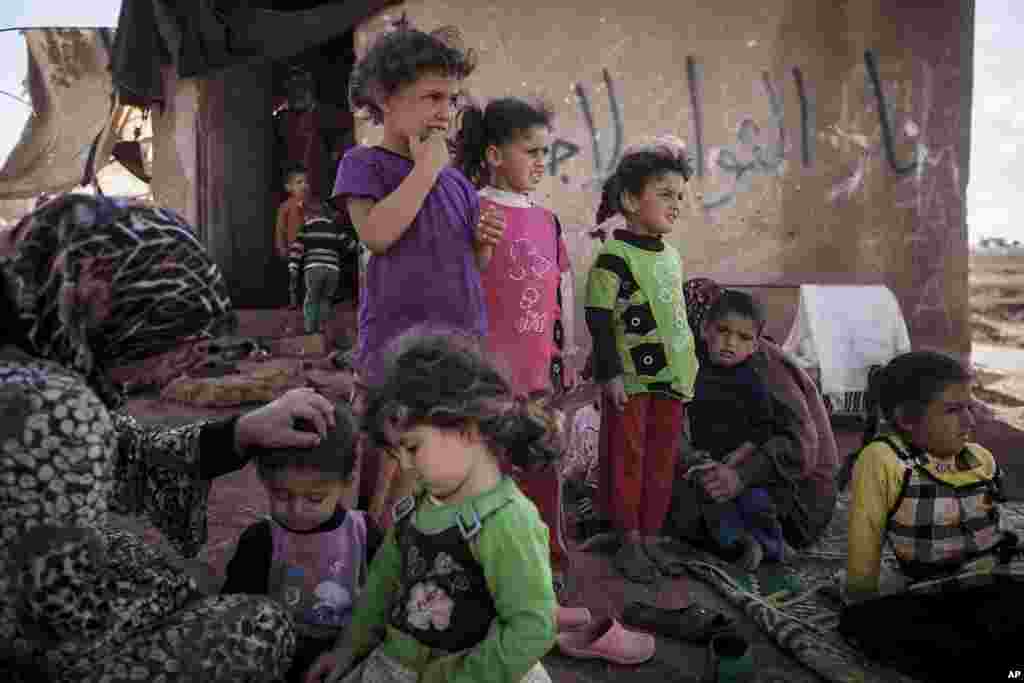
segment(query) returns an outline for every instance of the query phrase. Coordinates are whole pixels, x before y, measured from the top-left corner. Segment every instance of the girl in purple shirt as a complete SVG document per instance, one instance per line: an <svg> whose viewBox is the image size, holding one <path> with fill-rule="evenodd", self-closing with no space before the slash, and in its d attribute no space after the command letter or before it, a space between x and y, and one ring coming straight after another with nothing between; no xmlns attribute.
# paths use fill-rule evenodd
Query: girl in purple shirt
<svg viewBox="0 0 1024 683"><path fill-rule="evenodd" d="M458 47L458 33L452 28L429 33L403 27L379 37L355 67L350 82L351 109L366 109L374 122L384 126L381 145L353 147L340 162L332 199L347 214L370 254L359 306L356 363L363 382L378 382L382 358L390 342L409 329L421 326L467 332L482 339L488 327L480 275L504 229L500 218L482 217L476 190L460 171L451 166L447 136L461 81L475 69L475 55ZM369 510L386 525L387 502L405 492L378 473L379 459L369 453L359 477L372 488L361 491L375 498Z"/></svg>
<svg viewBox="0 0 1024 683"><path fill-rule="evenodd" d="M447 134L461 81L474 70L475 58L471 50L463 51L440 30L431 34L404 27L380 37L353 71L350 92L352 108L366 108L375 123L383 125L383 140L379 146L358 146L349 151L340 164L332 198L347 211L370 255L364 296L360 303L357 360L365 380L373 383L385 346L403 332L418 325L453 328L482 337L487 327L480 271L493 249L498 222L482 221L476 190L460 171L450 165Z"/></svg>

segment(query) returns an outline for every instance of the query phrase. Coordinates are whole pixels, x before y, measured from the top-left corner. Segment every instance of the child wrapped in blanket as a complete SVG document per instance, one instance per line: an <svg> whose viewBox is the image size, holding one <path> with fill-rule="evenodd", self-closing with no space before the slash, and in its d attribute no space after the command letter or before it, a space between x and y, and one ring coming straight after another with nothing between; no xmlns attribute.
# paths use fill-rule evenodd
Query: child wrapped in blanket
<svg viewBox="0 0 1024 683"><path fill-rule="evenodd" d="M785 560L787 544L800 548L812 544L831 520L835 497L835 447L829 425L817 425L809 403L815 394L804 376L788 365L770 342L761 339L766 320L758 301L744 292L724 290L714 298L700 322L701 336L697 346L700 365L692 402L688 408L691 442L684 447L685 478L677 483L667 527L671 534L706 547L750 572L756 570L763 560L775 563Z"/></svg>

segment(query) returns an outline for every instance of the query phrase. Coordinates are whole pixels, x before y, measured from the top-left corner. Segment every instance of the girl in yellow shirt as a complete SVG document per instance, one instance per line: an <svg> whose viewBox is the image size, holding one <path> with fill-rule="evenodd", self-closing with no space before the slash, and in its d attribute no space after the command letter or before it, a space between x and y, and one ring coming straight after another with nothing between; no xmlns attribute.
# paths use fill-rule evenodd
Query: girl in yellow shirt
<svg viewBox="0 0 1024 683"><path fill-rule="evenodd" d="M851 485L847 579L848 605L843 613L839 630L867 653L910 675L930 681L961 680L958 665L971 661L988 666L1005 656L1012 637L1024 627L1024 614L1019 607L1024 596L1017 536L1006 529L1000 514L1000 471L990 451L967 440L976 423L971 412L971 374L958 360L940 353L919 350L896 357L882 372L874 388L880 409L890 428L871 441L858 454ZM906 590L882 597L879 592L882 548L888 542L893 549Z"/></svg>

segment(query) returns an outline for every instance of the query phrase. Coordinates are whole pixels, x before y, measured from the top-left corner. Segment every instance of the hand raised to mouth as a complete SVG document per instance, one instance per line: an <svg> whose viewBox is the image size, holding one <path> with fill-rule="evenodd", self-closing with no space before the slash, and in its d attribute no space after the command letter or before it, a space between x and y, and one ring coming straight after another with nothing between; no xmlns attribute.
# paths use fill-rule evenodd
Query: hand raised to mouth
<svg viewBox="0 0 1024 683"><path fill-rule="evenodd" d="M415 164L422 165L434 178L451 160L451 152L448 144L448 140L442 129L432 128L417 135L410 136L409 140L410 152Z"/></svg>

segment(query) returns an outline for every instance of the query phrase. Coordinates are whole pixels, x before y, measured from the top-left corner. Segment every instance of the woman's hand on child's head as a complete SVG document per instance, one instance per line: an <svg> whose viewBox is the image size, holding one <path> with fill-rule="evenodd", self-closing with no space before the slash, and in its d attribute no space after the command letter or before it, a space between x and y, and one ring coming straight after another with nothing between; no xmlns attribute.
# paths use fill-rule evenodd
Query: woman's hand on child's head
<svg viewBox="0 0 1024 683"><path fill-rule="evenodd" d="M501 241L504 235L505 225L504 211L491 204L487 204L482 208L477 226L475 236L477 244L483 246L497 246Z"/></svg>
<svg viewBox="0 0 1024 683"><path fill-rule="evenodd" d="M615 409L620 412L624 411L628 398L624 388L624 382L621 375L604 384L602 390Z"/></svg>
<svg viewBox="0 0 1024 683"><path fill-rule="evenodd" d="M707 495L717 502L723 502L734 499L742 490L742 483L737 472L733 467L721 463L717 463L702 472L701 481Z"/></svg>
<svg viewBox="0 0 1024 683"><path fill-rule="evenodd" d="M235 429L236 449L240 451L250 446L260 446L266 448L309 448L317 445L328 429L334 427L334 404L311 388L300 388L291 390L267 405L243 415L238 419ZM295 418L303 418L316 424L317 434L297 430L293 427Z"/></svg>
<svg viewBox="0 0 1024 683"><path fill-rule="evenodd" d="M416 166L421 166L435 176L450 164L451 158L445 131L438 129L430 129L423 134L411 136L409 140L410 152Z"/></svg>

